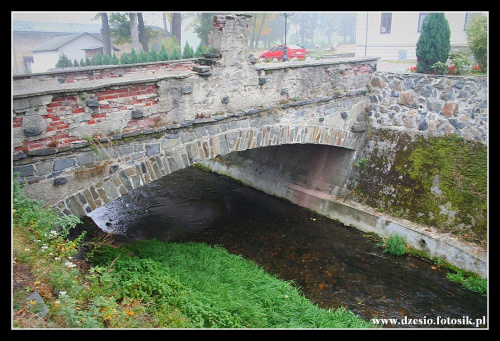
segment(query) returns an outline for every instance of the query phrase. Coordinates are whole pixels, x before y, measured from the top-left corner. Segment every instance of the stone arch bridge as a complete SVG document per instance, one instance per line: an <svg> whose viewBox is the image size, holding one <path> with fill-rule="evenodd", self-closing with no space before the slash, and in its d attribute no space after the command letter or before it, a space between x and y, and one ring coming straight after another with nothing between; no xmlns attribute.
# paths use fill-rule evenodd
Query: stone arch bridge
<svg viewBox="0 0 500 341"><path fill-rule="evenodd" d="M228 15L214 18L213 53L204 58L119 66L112 66L15 76L13 89L13 168L28 184L25 189L29 196L40 199L68 214L72 213L80 217L134 189L175 171L205 160L236 151L288 144L318 144L345 148L355 151L367 126L364 117L368 99L366 85L376 68L376 58L366 58L292 62L257 66L247 54L248 18Z"/></svg>

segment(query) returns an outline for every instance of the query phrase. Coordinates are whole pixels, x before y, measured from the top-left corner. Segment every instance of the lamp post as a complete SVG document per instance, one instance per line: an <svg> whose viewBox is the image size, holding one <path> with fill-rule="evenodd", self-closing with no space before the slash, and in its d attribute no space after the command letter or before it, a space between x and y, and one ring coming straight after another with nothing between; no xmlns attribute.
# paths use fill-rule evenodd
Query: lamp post
<svg viewBox="0 0 500 341"><path fill-rule="evenodd" d="M286 41L287 33L287 18L293 16L294 13L280 13L280 15L284 16L285 20L285 30L284 39L284 43L283 60L285 63L287 60L287 45Z"/></svg>

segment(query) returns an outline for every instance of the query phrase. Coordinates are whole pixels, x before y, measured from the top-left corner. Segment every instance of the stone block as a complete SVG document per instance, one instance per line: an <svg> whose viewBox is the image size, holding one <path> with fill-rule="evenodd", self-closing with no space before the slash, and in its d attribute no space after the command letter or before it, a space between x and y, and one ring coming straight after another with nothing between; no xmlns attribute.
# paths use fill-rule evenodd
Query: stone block
<svg viewBox="0 0 500 341"><path fill-rule="evenodd" d="M211 70L210 66L201 66L197 65L192 67L192 71L198 72L199 73L203 73L211 71Z"/></svg>
<svg viewBox="0 0 500 341"><path fill-rule="evenodd" d="M75 166L76 162L76 160L71 158L66 158L68 159L62 159L54 161L53 171L61 171L67 168Z"/></svg>
<svg viewBox="0 0 500 341"><path fill-rule="evenodd" d="M150 144L146 145L146 155L149 156L157 154L160 152L160 143L155 143L157 144Z"/></svg>

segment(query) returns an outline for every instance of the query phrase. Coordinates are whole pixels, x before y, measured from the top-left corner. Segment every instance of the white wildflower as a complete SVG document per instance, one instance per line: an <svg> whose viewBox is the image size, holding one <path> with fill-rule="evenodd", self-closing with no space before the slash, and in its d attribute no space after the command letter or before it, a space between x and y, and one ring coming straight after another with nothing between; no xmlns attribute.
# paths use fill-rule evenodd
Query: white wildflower
<svg viewBox="0 0 500 341"><path fill-rule="evenodd" d="M72 268L76 266L77 265L69 261L68 260L65 264L66 266Z"/></svg>

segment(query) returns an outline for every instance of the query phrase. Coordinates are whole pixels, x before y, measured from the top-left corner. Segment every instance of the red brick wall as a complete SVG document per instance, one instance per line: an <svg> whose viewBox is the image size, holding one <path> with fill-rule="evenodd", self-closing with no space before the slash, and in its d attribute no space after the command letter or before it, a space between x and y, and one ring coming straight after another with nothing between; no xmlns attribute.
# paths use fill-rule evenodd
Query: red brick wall
<svg viewBox="0 0 500 341"><path fill-rule="evenodd" d="M129 110L135 105L142 105L147 108L152 106L157 105L159 99L158 94L158 86L154 84L135 84L121 87L113 87L99 90L90 96L99 100L99 107L95 108L88 107L85 100L79 99L74 95L59 97L54 97L50 103L45 108L47 113L42 116L47 127L43 134L38 139L36 136L25 139L22 146L14 147L14 152L23 151L27 151L40 148L61 147L68 145L73 141L82 140L78 137L70 136L69 125L75 122L74 118L76 114L89 113L91 118L80 123L91 125L101 122L107 117L118 111ZM160 114L154 114L147 118L143 119L131 119L124 132L132 131L153 124ZM22 127L22 123L24 115L16 115L13 119L13 128ZM112 101L116 99L120 99L120 101Z"/></svg>

